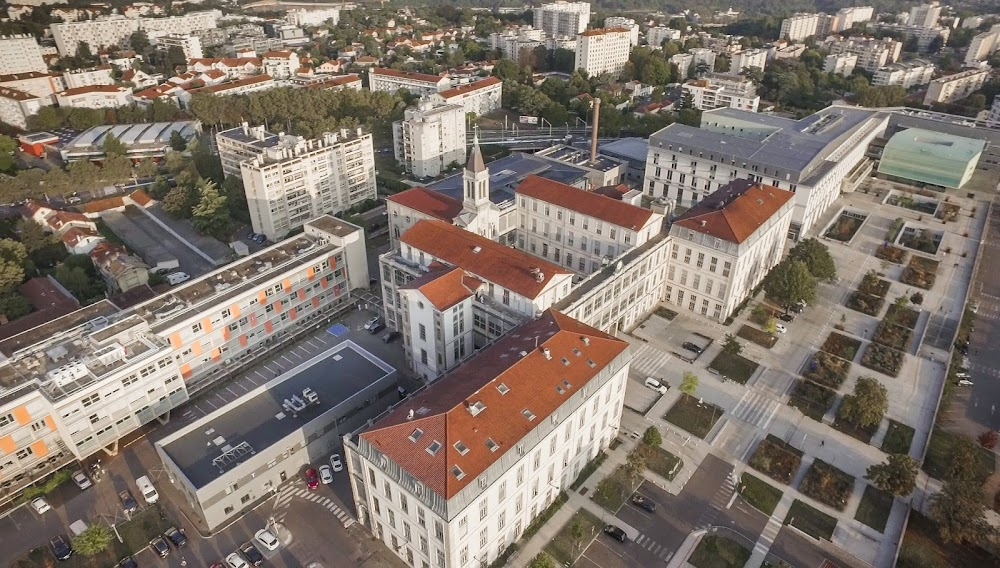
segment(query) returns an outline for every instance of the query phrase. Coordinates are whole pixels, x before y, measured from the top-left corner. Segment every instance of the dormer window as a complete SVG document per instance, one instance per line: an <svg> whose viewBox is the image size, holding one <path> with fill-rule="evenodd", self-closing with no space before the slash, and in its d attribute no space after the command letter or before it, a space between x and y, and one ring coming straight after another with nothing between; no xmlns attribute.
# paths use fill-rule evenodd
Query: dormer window
<svg viewBox="0 0 1000 568"><path fill-rule="evenodd" d="M421 429L417 428L410 434L409 438L411 442L415 442L422 436L424 432Z"/></svg>
<svg viewBox="0 0 1000 568"><path fill-rule="evenodd" d="M495 452L499 447L499 444L495 442L492 438L487 438L486 442L485 442L487 447L491 452Z"/></svg>
<svg viewBox="0 0 1000 568"><path fill-rule="evenodd" d="M461 480L465 477L465 473L458 465L454 465L451 469L452 474L457 480Z"/></svg>
<svg viewBox="0 0 1000 568"><path fill-rule="evenodd" d="M484 410L485 410L486 406L482 401L478 401L468 406L469 412L474 416L476 416Z"/></svg>
<svg viewBox="0 0 1000 568"><path fill-rule="evenodd" d="M496 388L500 393L502 395L508 394L506 393L510 391L510 389L506 384L502 383L501 383L496 386Z"/></svg>
<svg viewBox="0 0 1000 568"><path fill-rule="evenodd" d="M442 445L439 441L435 440L425 449L430 455L435 456L440 449Z"/></svg>
<svg viewBox="0 0 1000 568"><path fill-rule="evenodd" d="M522 410L522 415L530 421L532 421L537 417L528 409L526 408Z"/></svg>
<svg viewBox="0 0 1000 568"><path fill-rule="evenodd" d="M454 444L454 448L462 455L465 455L469 450L470 449L461 442L462 441L458 441Z"/></svg>

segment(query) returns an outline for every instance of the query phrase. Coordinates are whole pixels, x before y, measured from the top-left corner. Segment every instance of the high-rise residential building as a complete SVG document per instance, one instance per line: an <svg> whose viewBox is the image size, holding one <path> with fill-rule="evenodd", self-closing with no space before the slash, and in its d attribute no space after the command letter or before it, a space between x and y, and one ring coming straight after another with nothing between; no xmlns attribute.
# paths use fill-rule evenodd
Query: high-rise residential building
<svg viewBox="0 0 1000 568"><path fill-rule="evenodd" d="M872 140L885 132L888 113L845 106L832 106L800 120L796 120L733 109L719 109L703 112L700 128L675 123L651 135L643 190L650 198L665 197L682 206L693 206L721 187L737 179L748 179L795 193L795 207L791 224L793 234L806 234L842 191L850 191L865 178L865 151Z"/></svg>
<svg viewBox="0 0 1000 568"><path fill-rule="evenodd" d="M790 41L801 41L809 37L817 35L817 24L821 15L813 13L814 14L798 14L784 19L781 24L779 37L787 39Z"/></svg>
<svg viewBox="0 0 1000 568"><path fill-rule="evenodd" d="M587 30L577 36L577 46L575 60L575 68L585 70L589 76L595 77L605 73L616 76L620 74L629 58L631 47L630 34L628 30L620 28L604 28Z"/></svg>
<svg viewBox="0 0 1000 568"><path fill-rule="evenodd" d="M925 105L930 105L934 103L951 103L966 98L981 88L989 77L990 69L974 69L934 79L929 84L923 103Z"/></svg>
<svg viewBox="0 0 1000 568"><path fill-rule="evenodd" d="M604 26L607 28L620 28L629 30L631 44L633 47L639 44L639 25L634 19L622 17L613 16L606 18Z"/></svg>
<svg viewBox="0 0 1000 568"><path fill-rule="evenodd" d="M177 47L184 53L184 57L188 60L195 59L200 59L204 57L202 46L200 39L197 35L183 34L165 34L154 39L157 49L163 51L168 51L172 47Z"/></svg>
<svg viewBox="0 0 1000 568"><path fill-rule="evenodd" d="M975 35L969 45L964 62L965 66L970 67L978 66L981 62L987 59L1000 48L1000 24L992 26L988 31Z"/></svg>
<svg viewBox="0 0 1000 568"><path fill-rule="evenodd" d="M63 80L67 89L91 86L96 85L112 85L116 82L112 74L112 69L111 65L103 65L98 67L86 69L77 69L64 71L62 75Z"/></svg>
<svg viewBox="0 0 1000 568"><path fill-rule="evenodd" d="M734 53L731 58L731 63L729 73L735 75L739 74L746 69L751 67L755 67L763 71L767 63L767 51L760 49L751 49Z"/></svg>
<svg viewBox="0 0 1000 568"><path fill-rule="evenodd" d="M55 94L57 102L60 107L99 109L104 108L118 108L133 103L132 90L128 87L116 85L92 85L69 89Z"/></svg>
<svg viewBox="0 0 1000 568"><path fill-rule="evenodd" d="M36 39L27 33L18 35L0 36L0 75L33 72L47 73L47 66L42 56L41 49Z"/></svg>
<svg viewBox="0 0 1000 568"><path fill-rule="evenodd" d="M681 85L682 92L690 94L694 107L700 110L709 110L717 108L733 108L757 112L760 100L753 82L739 77L720 74L712 74L705 78L688 81Z"/></svg>
<svg viewBox="0 0 1000 568"><path fill-rule="evenodd" d="M618 435L625 390L632 355L626 342L550 309L475 355L465 364L395 406L369 425L345 437L345 451L352 491L360 522L404 561L416 566L464 567L490 565L519 538L535 518L567 488L590 461Z"/></svg>
<svg viewBox="0 0 1000 568"><path fill-rule="evenodd" d="M646 33L647 42L651 48L656 49L660 48L665 41L670 40L672 41L681 39L681 31L664 26L656 26L648 29Z"/></svg>
<svg viewBox="0 0 1000 568"><path fill-rule="evenodd" d="M930 3L917 6L911 8L906 23L908 25L929 28L937 27L942 8L939 2L935 1Z"/></svg>
<svg viewBox="0 0 1000 568"><path fill-rule="evenodd" d="M857 65L858 57L856 54L841 53L839 54L829 54L824 60L823 72L827 73L832 73L844 76L850 76Z"/></svg>
<svg viewBox="0 0 1000 568"><path fill-rule="evenodd" d="M589 24L590 20L591 5L587 2L560 2L536 6L533 11L534 15L534 28L541 30L548 34L556 36L573 36L584 32Z"/></svg>
<svg viewBox="0 0 1000 568"><path fill-rule="evenodd" d="M328 23L335 26L339 22L340 12L340 8L327 8L312 10L300 9L290 10L286 13L285 18L288 23L292 25L302 27L323 25Z"/></svg>
<svg viewBox="0 0 1000 568"><path fill-rule="evenodd" d="M946 44L950 35L951 28L937 26L929 27L914 25L901 25L893 23L877 22L872 22L868 27L876 31L887 32L908 41L915 38L917 45L917 49L922 52L927 52L935 41L939 41L941 46Z"/></svg>
<svg viewBox="0 0 1000 568"><path fill-rule="evenodd" d="M416 108L406 108L403 120L393 122L394 151L396 160L403 165L404 170L419 178L439 176L452 163L462 164L466 161L466 114L462 106L454 104L445 104L437 105L427 100L421 100Z"/></svg>
<svg viewBox="0 0 1000 568"><path fill-rule="evenodd" d="M219 9L188 13L184 15L159 18L132 18L116 15L90 20L73 22L53 23L50 28L60 55L76 55L80 42L86 42L95 54L100 48L124 46L134 32L142 30L146 32L151 38L173 33L180 34L189 34L197 30L216 28L217 20L223 15Z"/></svg>
<svg viewBox="0 0 1000 568"><path fill-rule="evenodd" d="M1000 125L1000 97L996 97L993 102L986 119L987 123L992 126L996 126Z"/></svg>
<svg viewBox="0 0 1000 568"><path fill-rule="evenodd" d="M835 40L828 45L832 55L847 54L857 55L856 66L873 73L888 64L898 61L902 50L902 43L892 38L877 39L873 38L852 38Z"/></svg>
<svg viewBox="0 0 1000 568"><path fill-rule="evenodd" d="M430 96L430 100L438 103L459 105L463 107L465 113L472 113L479 117L499 109L501 106L503 81L496 77L489 77L470 83L462 84Z"/></svg>
<svg viewBox="0 0 1000 568"><path fill-rule="evenodd" d="M872 86L900 86L906 89L913 87L930 83L933 77L935 66L927 60L919 59L915 59L907 61L890 64L876 71L872 77Z"/></svg>
<svg viewBox="0 0 1000 568"><path fill-rule="evenodd" d="M245 122L242 126L216 133L216 140L225 175L235 175L236 166L242 178L249 205L253 230L272 239L281 238L319 215L338 213L376 196L374 153L371 134L343 129L338 133L324 133L321 138L315 139L266 132L261 126L251 128Z"/></svg>
<svg viewBox="0 0 1000 568"><path fill-rule="evenodd" d="M411 95L428 96L449 89L452 83L448 77L421 73L408 72L385 68L372 68L368 73L368 86L371 91L381 91L394 94L401 89L407 89Z"/></svg>
<svg viewBox="0 0 1000 568"><path fill-rule="evenodd" d="M47 98L42 98L36 95L16 88L0 86L0 121L22 129L27 129L27 118L34 115L44 106L48 106L53 103Z"/></svg>
<svg viewBox="0 0 1000 568"><path fill-rule="evenodd" d="M0 341L0 380L5 394L0 400L0 439L6 440L0 461L8 486L0 497L3 503L68 464L117 448L118 440L158 418L163 419L188 399L188 385L221 380L244 367L265 350L296 340L304 332L349 306L350 290L367 287L369 279L363 229L332 217L322 217L307 224L303 233L171 289L153 299L122 311L106 299Z"/></svg>

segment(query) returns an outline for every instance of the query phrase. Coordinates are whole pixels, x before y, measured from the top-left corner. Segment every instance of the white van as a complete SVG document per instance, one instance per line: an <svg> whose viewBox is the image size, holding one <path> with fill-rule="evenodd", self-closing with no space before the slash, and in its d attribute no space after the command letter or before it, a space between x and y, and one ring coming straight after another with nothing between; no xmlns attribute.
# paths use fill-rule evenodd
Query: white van
<svg viewBox="0 0 1000 568"><path fill-rule="evenodd" d="M173 286L184 282L190 280L191 276L186 273L182 272L172 272L174 273L167 274L166 278L169 285Z"/></svg>
<svg viewBox="0 0 1000 568"><path fill-rule="evenodd" d="M645 386L649 388L662 394L666 394L668 387L662 384L661 382L654 378L650 377L645 380Z"/></svg>
<svg viewBox="0 0 1000 568"><path fill-rule="evenodd" d="M158 493L150 481L147 476L141 476L136 480L136 484L145 500L148 504L153 504L157 502L158 498Z"/></svg>

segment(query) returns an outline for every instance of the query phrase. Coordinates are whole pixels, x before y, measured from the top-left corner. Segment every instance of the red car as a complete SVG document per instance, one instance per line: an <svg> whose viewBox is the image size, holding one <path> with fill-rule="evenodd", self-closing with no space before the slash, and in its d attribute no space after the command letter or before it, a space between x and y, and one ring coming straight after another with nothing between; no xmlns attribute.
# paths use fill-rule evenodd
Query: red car
<svg viewBox="0 0 1000 568"><path fill-rule="evenodd" d="M314 490L318 488L319 482L316 469L309 468L305 473L305 479L307 486L310 490Z"/></svg>

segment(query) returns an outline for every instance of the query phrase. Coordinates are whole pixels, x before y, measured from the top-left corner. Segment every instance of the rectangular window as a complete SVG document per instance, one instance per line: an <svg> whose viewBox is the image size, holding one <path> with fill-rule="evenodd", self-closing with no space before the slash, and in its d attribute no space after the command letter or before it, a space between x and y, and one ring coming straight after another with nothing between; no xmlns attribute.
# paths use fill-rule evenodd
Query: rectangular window
<svg viewBox="0 0 1000 568"><path fill-rule="evenodd" d="M731 262L726 262L724 263L722 275L725 277L729 277L731 269Z"/></svg>
<svg viewBox="0 0 1000 568"><path fill-rule="evenodd" d="M422 340L426 340L426 328L424 324L419 324L419 338Z"/></svg>
<svg viewBox="0 0 1000 568"><path fill-rule="evenodd" d="M705 255L704 253L699 252L697 258L696 265L698 268L702 268L704 263Z"/></svg>

